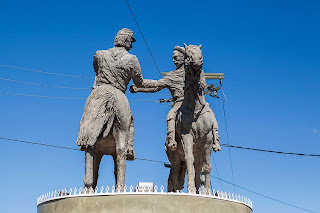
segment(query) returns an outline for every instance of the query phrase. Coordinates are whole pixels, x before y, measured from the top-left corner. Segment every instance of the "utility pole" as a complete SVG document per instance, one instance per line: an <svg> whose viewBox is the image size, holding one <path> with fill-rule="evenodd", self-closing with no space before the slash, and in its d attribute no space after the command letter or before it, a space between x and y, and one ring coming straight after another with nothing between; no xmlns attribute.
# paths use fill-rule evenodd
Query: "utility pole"
<svg viewBox="0 0 320 213"><path fill-rule="evenodd" d="M204 73L206 79L224 79L224 73ZM166 75L168 72L162 72L162 76Z"/></svg>

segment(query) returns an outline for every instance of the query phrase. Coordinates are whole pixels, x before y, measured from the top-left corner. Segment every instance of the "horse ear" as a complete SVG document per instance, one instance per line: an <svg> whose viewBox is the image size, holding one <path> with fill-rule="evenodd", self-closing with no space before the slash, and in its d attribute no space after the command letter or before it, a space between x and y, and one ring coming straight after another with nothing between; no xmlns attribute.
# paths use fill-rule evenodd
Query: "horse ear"
<svg viewBox="0 0 320 213"><path fill-rule="evenodd" d="M186 49L187 46L184 42L183 44Z"/></svg>
<svg viewBox="0 0 320 213"><path fill-rule="evenodd" d="M202 46L202 45L201 43L199 46L200 50Z"/></svg>

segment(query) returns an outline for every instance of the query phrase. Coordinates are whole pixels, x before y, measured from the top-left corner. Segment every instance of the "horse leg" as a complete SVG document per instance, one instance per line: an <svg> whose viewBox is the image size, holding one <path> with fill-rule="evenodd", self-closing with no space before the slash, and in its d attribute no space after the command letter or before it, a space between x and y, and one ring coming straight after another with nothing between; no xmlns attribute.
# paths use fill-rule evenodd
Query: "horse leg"
<svg viewBox="0 0 320 213"><path fill-rule="evenodd" d="M97 185L98 177L100 163L102 158L103 154L98 152L95 152L93 158L94 156L93 161L93 182L92 187L94 190Z"/></svg>
<svg viewBox="0 0 320 213"><path fill-rule="evenodd" d="M210 162L212 149L213 137L214 137L212 131L210 131L207 136L204 148L204 162L203 167L205 175L205 189L209 191L211 183L210 180L211 165Z"/></svg>
<svg viewBox="0 0 320 213"><path fill-rule="evenodd" d="M195 170L195 184L196 188L198 191L199 192L196 192L200 194L201 180L201 175L203 160L203 155L199 153L200 154L197 158L196 156L194 164Z"/></svg>
<svg viewBox="0 0 320 213"><path fill-rule="evenodd" d="M93 166L94 162L94 148L92 147L87 147L85 151L85 169L84 184L86 188L90 188L93 187L94 177L94 170Z"/></svg>
<svg viewBox="0 0 320 213"><path fill-rule="evenodd" d="M184 161L181 161L179 172L179 176L177 189L180 190L184 188L185 177L186 171L186 165Z"/></svg>
<svg viewBox="0 0 320 213"><path fill-rule="evenodd" d="M182 134L182 142L184 150L186 163L187 169L187 174L188 182L187 186L188 190L190 193L194 193L195 191L195 173L194 164L193 145L193 136L190 134Z"/></svg>
<svg viewBox="0 0 320 213"><path fill-rule="evenodd" d="M171 160L170 158L171 166L170 172L168 180L168 186L167 188L168 192L176 192L178 189L178 183L179 173L181 162L180 160L175 157L171 156L172 158ZM173 154L171 151L171 155Z"/></svg>
<svg viewBox="0 0 320 213"><path fill-rule="evenodd" d="M127 132L119 129L114 136L115 137L116 149L116 161L117 177L116 179L117 183L116 185L117 189L122 191L125 184L125 180L126 162L126 150Z"/></svg>
<svg viewBox="0 0 320 213"><path fill-rule="evenodd" d="M114 173L115 181L115 185L117 185L117 158L115 153L114 155L112 155L114 162Z"/></svg>

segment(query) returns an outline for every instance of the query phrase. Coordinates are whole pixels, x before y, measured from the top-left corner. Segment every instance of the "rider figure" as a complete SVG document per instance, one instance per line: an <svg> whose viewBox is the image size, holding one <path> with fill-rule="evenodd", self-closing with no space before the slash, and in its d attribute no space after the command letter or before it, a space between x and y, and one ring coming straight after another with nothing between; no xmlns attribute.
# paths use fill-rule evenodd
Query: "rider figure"
<svg viewBox="0 0 320 213"><path fill-rule="evenodd" d="M175 46L172 57L173 61L176 66L176 69L166 74L162 79L158 80L151 80L148 84L138 89L134 84L130 88L131 93L142 92L151 92L151 93L159 91L165 88L168 88L173 97L174 106L169 112L167 116L167 135L165 145L165 151L168 147L171 151L175 151L177 147L177 143L175 139L175 123L177 111L180 108L184 98L185 76L184 61L185 53L185 49L179 46ZM200 81L198 87L202 90L206 89L207 86L203 70L202 70L200 74ZM218 129L216 124L216 131Z"/></svg>
<svg viewBox="0 0 320 213"><path fill-rule="evenodd" d="M84 135L80 134L79 135L77 142L81 150L85 150L89 147L93 147L99 137L102 130L108 128L108 118L107 123L103 123L97 120L101 119L101 115L95 115L93 116L90 108L89 103L93 101L91 97L96 98L96 96L106 100L100 101L104 104L100 106L93 106L96 108L102 108L114 101L113 97L119 92L125 93L128 85L131 79L139 87L147 83L149 81L143 79L139 62L136 56L131 54L128 52L132 47L132 43L136 41L131 30L126 28L124 28L119 30L114 40L114 47L107 50L100 50L95 53L93 62L94 70L96 73L95 81L92 89L93 89L87 101L84 114L81 121L79 133L85 133ZM130 110L131 118L129 137L127 144L127 160L134 160L135 156L133 148L134 124L131 111ZM96 94L100 92L101 88L100 85L106 85L110 86L107 92L102 90L102 95ZM101 131L96 131L87 123L89 123L96 127ZM107 94L106 92L113 93L105 98ZM97 116L95 120L91 118Z"/></svg>

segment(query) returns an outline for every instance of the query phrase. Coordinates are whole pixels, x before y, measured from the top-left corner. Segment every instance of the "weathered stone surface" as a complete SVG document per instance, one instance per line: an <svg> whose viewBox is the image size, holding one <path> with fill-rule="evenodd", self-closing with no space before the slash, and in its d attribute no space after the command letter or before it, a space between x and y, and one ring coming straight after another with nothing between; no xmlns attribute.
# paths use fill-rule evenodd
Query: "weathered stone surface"
<svg viewBox="0 0 320 213"><path fill-rule="evenodd" d="M241 203L224 200L203 197L170 195L119 195L115 196L102 196L82 197L68 198L45 203L38 206L38 213L201 213L252 213L251 208Z"/></svg>
<svg viewBox="0 0 320 213"><path fill-rule="evenodd" d="M188 46L184 44L185 48L185 60L184 64L185 70L185 77L184 98L181 107L177 110L176 127L176 133L178 144L177 150L173 153L169 153L171 160L169 159L172 165L170 174L173 179L173 184L178 190L181 185L178 181L181 174L181 168L185 166L187 170L188 187L188 191L193 191L200 188L200 176L202 168L205 174L205 188L210 189L210 176L211 166L210 161L212 148L216 151L220 151L219 138L217 131L217 125L214 114L205 100L203 92L207 85L203 82L204 77L202 68L203 64L203 58L201 49L201 46L190 45Z"/></svg>
<svg viewBox="0 0 320 213"><path fill-rule="evenodd" d="M165 150L170 149L174 151L177 147L177 143L175 140L175 120L177 111L180 107L184 97L185 74L184 65L183 67L184 61L184 56L185 52L184 48L179 46L175 46L172 57L173 61L176 66L176 69L172 71L165 75L162 79L158 80L148 80L148 84L144 84L142 88L138 88L134 85L131 85L130 90L132 93L141 92L147 92L152 93L157 92L165 88L169 89L170 93L172 94L174 106L169 112L167 116L167 134L165 146Z"/></svg>
<svg viewBox="0 0 320 213"><path fill-rule="evenodd" d="M167 74L161 79L157 81L153 80L149 81L148 84L143 85L144 88L138 88L133 85L129 88L131 92L156 92L164 88L168 88L173 97L174 105L168 114L167 119L167 135L165 148L167 153L168 158L171 163L171 168L168 180L168 190L169 192L183 189L186 170L188 171L188 190L193 190L200 187L200 175L202 168L205 173L205 187L210 188L210 175L211 167L210 163L211 149L215 151L221 151L218 130L218 125L214 113L205 100L203 92L207 86L202 68L203 60L201 46L190 45L183 47L175 46L172 58L177 68Z"/></svg>
<svg viewBox="0 0 320 213"><path fill-rule="evenodd" d="M132 78L136 86L143 86L145 82L142 75L138 59L133 55L127 52L132 48L132 44L135 40L132 31L128 29L121 29L117 34L114 41L115 47L107 50L97 51L94 56L93 65L96 76L92 91L87 100L82 118L80 124L79 132L77 142L81 150L85 151L85 173L84 182L85 186L94 188L97 184L99 165L103 155L110 155L114 158L115 167L114 171L117 187L123 187L125 182L126 159L135 160L135 154L133 149L134 123L129 103L125 95L128 83Z"/></svg>

